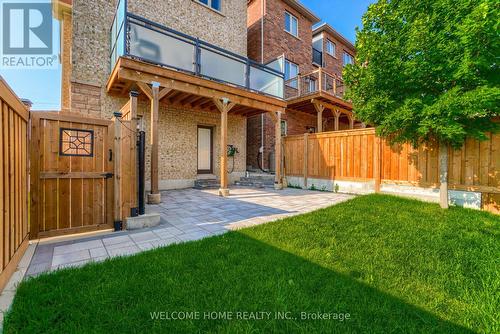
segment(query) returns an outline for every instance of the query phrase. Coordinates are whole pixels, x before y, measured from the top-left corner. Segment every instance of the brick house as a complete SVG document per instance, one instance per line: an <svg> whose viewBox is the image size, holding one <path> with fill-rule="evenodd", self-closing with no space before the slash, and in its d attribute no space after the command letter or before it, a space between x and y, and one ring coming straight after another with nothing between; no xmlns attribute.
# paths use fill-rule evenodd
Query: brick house
<svg viewBox="0 0 500 334"><path fill-rule="evenodd" d="M350 103L342 99L341 75L343 66L342 59L328 59L319 48L320 44L326 43L327 39L321 37L325 34L332 34L330 41L335 41L340 49L345 47L354 56L354 47L344 38L332 29L326 30L325 24L313 29L321 19L296 0L249 0L248 5L247 25L248 29L248 57L254 60L277 68L285 73L285 97L287 101L287 112L282 118L282 134L293 135L326 130L349 128L355 126L351 111L352 107ZM267 115L263 114L247 119L247 165L250 170L264 169L274 171L275 151L275 134L273 120ZM321 60L314 62L319 52ZM322 116L318 121L318 115Z"/></svg>
<svg viewBox="0 0 500 334"><path fill-rule="evenodd" d="M62 109L91 117L110 118L133 98L139 93L137 105L138 123L150 139L146 148L146 164L147 186L150 190L149 202L159 201L159 190L192 187L196 180L203 178L220 178L222 195L228 195L227 185L244 175L246 168L246 137L247 118L264 113L270 115L279 129L279 120L286 104L283 100L283 73L247 59L247 0L172 0L168 2L137 0L95 0L91 1L75 0L54 1L54 10L61 25ZM228 144L238 149L238 153L228 158L226 151Z"/></svg>

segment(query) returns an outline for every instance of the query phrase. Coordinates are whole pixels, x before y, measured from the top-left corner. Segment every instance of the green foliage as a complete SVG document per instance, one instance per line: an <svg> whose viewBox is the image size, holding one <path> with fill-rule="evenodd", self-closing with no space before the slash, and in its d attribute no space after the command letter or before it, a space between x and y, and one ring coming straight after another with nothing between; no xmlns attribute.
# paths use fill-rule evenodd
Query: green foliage
<svg viewBox="0 0 500 334"><path fill-rule="evenodd" d="M380 0L369 8L363 19L363 28L357 32L357 64L347 66L344 74L345 84L351 88L348 95L353 102L357 117L367 123L376 125L379 135L390 138L395 142L411 142L415 144L435 138L446 144L459 147L467 136L482 140L486 139L486 132L499 130L499 124L492 122L493 117L499 116L500 94L500 74L499 67L500 45L500 2L495 0L436 0L432 1L414 0Z"/></svg>

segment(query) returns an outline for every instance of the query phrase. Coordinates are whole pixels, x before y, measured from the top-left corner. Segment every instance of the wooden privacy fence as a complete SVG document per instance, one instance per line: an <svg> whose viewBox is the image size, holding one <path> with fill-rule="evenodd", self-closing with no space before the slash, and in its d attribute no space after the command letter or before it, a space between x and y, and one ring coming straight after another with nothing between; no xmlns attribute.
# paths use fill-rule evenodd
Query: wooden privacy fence
<svg viewBox="0 0 500 334"><path fill-rule="evenodd" d="M439 188L439 148L436 142L414 149L410 144L390 145L375 135L375 129L366 129L330 132L285 137L284 142L285 170L286 176L303 177L306 186L308 178L344 181L375 181L375 183L405 185L429 188ZM457 190L481 192L484 209L498 213L500 209L500 134L490 134L487 142L468 139L460 150L449 149L448 185L450 190Z"/></svg>
<svg viewBox="0 0 500 334"><path fill-rule="evenodd" d="M31 238L44 237L113 228L115 221L122 221L130 215L130 207L136 204L137 192L133 192L136 183L135 148L136 143L132 135L126 135L125 127L130 127L130 121L112 120L85 117L78 114L51 112L32 112L31 169L31 210L30 233ZM123 196L123 188L128 193Z"/></svg>
<svg viewBox="0 0 500 334"><path fill-rule="evenodd" d="M29 111L4 81L0 78L0 109L1 113L0 122L0 242L0 292L14 271L28 244L28 133Z"/></svg>

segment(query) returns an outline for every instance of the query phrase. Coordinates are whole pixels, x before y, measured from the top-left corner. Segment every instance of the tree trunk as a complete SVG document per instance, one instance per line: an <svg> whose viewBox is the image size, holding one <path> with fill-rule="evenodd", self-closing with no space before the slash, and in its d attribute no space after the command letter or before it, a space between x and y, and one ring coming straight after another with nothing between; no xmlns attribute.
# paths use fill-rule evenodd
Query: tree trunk
<svg viewBox="0 0 500 334"><path fill-rule="evenodd" d="M448 192L448 145L444 144L445 143L440 143L439 150L439 155L440 189L440 204L441 208L445 209L449 209Z"/></svg>

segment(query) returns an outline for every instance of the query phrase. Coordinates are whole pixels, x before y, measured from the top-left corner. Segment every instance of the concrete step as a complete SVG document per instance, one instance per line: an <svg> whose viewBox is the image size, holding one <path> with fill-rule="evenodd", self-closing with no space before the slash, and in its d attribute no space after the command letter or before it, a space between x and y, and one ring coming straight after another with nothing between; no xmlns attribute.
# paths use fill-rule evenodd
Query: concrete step
<svg viewBox="0 0 500 334"><path fill-rule="evenodd" d="M260 188L273 188L274 186L274 176L272 175L251 175L248 177L241 177L240 180L235 182L236 185L241 186Z"/></svg>
<svg viewBox="0 0 500 334"><path fill-rule="evenodd" d="M250 182L266 182L264 183L270 182L274 184L275 177L272 175L268 175L270 176L257 176L241 177L240 179L241 181Z"/></svg>
<svg viewBox="0 0 500 334"><path fill-rule="evenodd" d="M200 180L196 180L195 183L194 188L197 189L218 189L220 188L220 184L219 180L215 179L198 179Z"/></svg>

